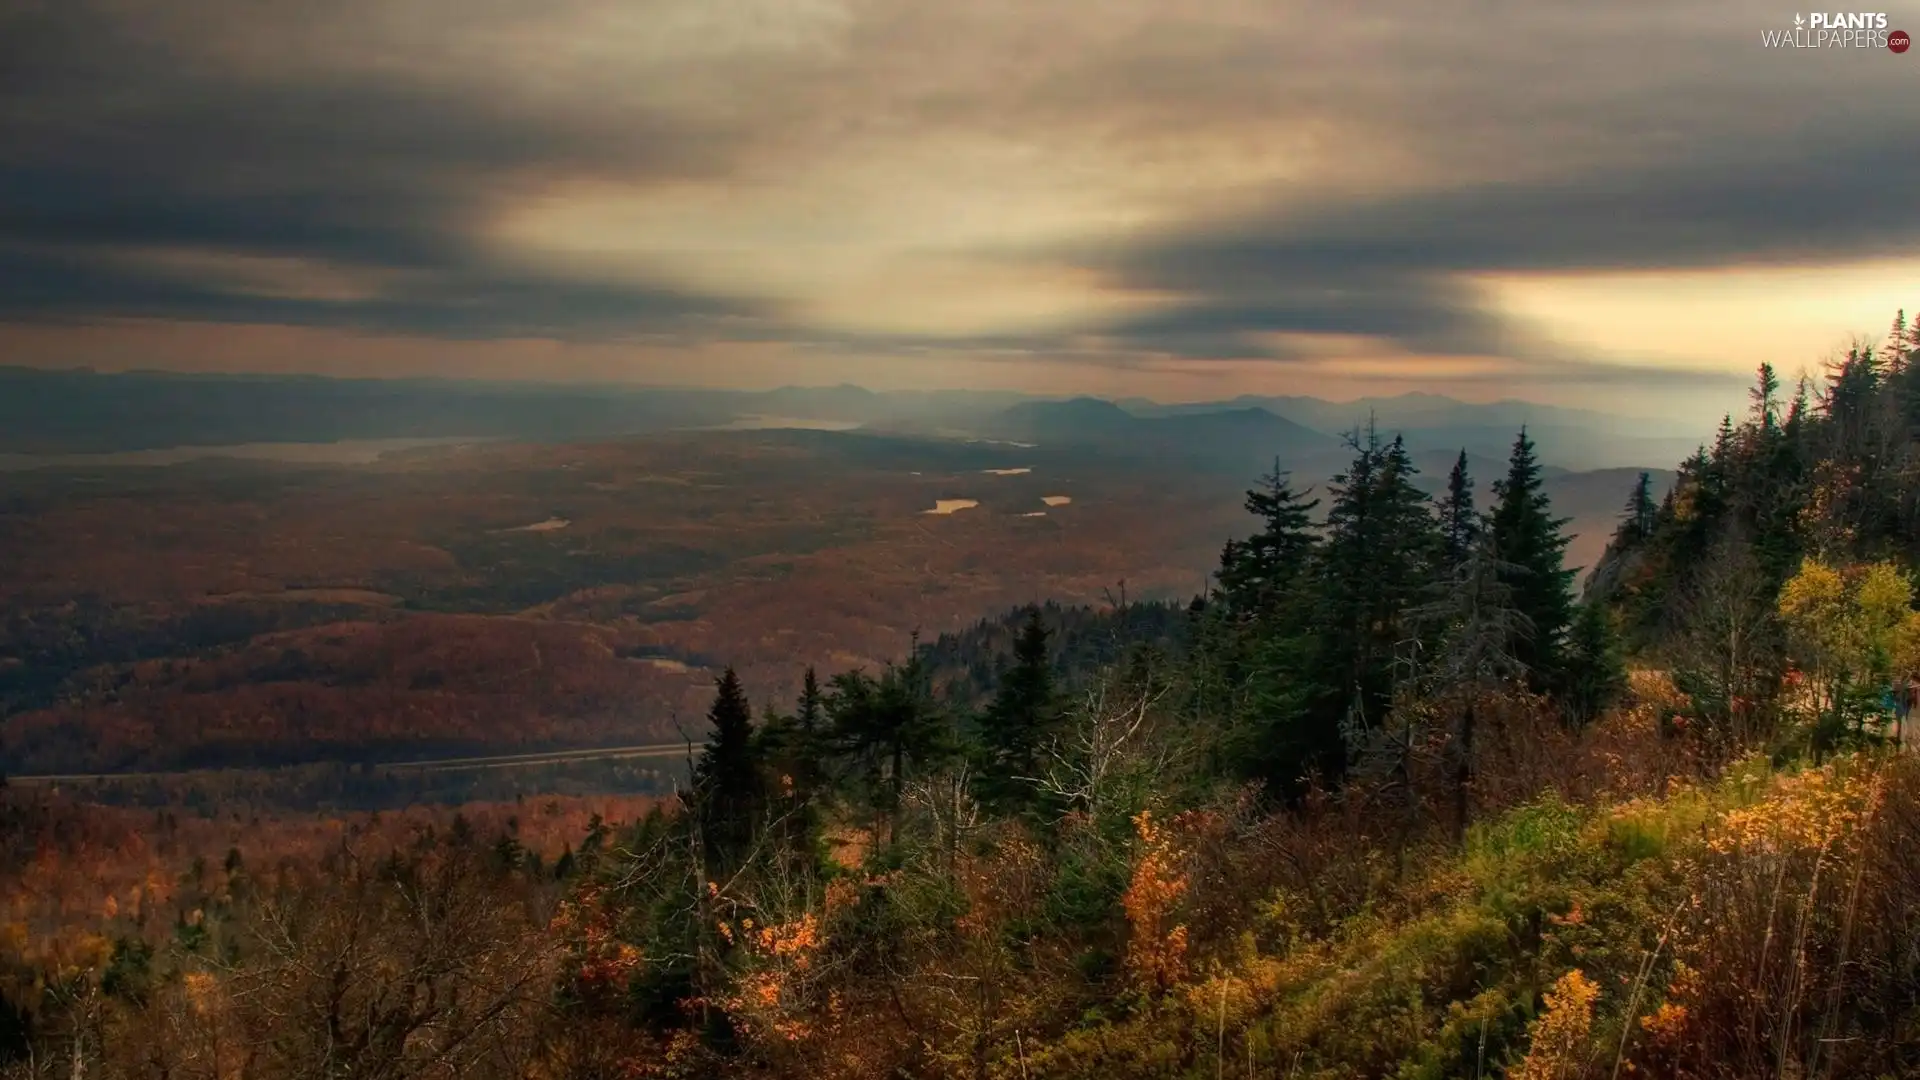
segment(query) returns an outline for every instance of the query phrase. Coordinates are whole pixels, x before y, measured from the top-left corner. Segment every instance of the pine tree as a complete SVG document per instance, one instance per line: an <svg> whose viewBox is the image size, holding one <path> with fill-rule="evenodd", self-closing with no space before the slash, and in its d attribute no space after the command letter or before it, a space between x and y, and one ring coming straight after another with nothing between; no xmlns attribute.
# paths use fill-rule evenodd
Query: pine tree
<svg viewBox="0 0 1920 1080"><path fill-rule="evenodd" d="M1522 662L1537 690L1555 687L1562 675L1561 656L1564 636L1572 618L1571 584L1575 571L1563 568L1563 555L1569 539L1562 531L1568 519L1552 518L1550 501L1544 492L1534 445L1523 426L1513 446L1507 477L1495 484L1496 505L1488 521L1496 557L1518 569L1506 579L1513 589L1516 608L1532 626L1532 634L1513 643L1512 654Z"/></svg>
<svg viewBox="0 0 1920 1080"><path fill-rule="evenodd" d="M1246 492L1245 509L1261 520L1261 527L1245 541L1229 541L1223 550L1218 578L1220 595L1236 618L1275 616L1287 591L1307 566L1316 543L1311 517L1320 500L1304 498L1307 493L1293 490L1289 475L1276 464L1272 472L1262 478L1262 486Z"/></svg>
<svg viewBox="0 0 1920 1080"><path fill-rule="evenodd" d="M849 778L873 815L876 836L882 823L889 826L889 836L897 833L898 815L908 773L928 769L953 752L949 720L937 707L931 695L923 653L916 640L909 660L903 665L889 665L877 679L856 670L835 676L825 705L837 751L847 759L854 773Z"/></svg>
<svg viewBox="0 0 1920 1080"><path fill-rule="evenodd" d="M822 759L825 749L823 742L826 721L825 698L813 667L808 665L804 673L802 689L795 713L796 750L793 763L795 788L801 798L811 798L823 779Z"/></svg>
<svg viewBox="0 0 1920 1080"><path fill-rule="evenodd" d="M1473 496L1473 482L1469 474L1467 451L1463 448L1450 472L1446 492L1438 507L1438 512L1444 547L1444 566L1449 570L1462 564L1472 551L1480 530L1480 518Z"/></svg>
<svg viewBox="0 0 1920 1080"><path fill-rule="evenodd" d="M1810 415L1811 388L1809 379L1803 376L1798 381L1794 398L1790 404L1784 428L1789 441L1796 441L1803 435L1805 425Z"/></svg>
<svg viewBox="0 0 1920 1080"><path fill-rule="evenodd" d="M769 788L766 797L767 814L777 846L769 854L790 873L813 874L825 854L821 846L822 801L828 787L828 763L831 748L827 737L824 698L814 668L807 667L794 713L782 714L770 709L756 736L762 770Z"/></svg>
<svg viewBox="0 0 1920 1080"><path fill-rule="evenodd" d="M1060 710L1049 651L1050 634L1038 608L1034 606L1015 642L1012 665L1003 674L995 697L980 717L979 790L985 804L1001 812L1017 811L1031 805L1035 789L1030 781L1041 773L1043 751L1058 725Z"/></svg>
<svg viewBox="0 0 1920 1080"><path fill-rule="evenodd" d="M1704 488L1711 501L1711 512L1717 514L1729 504L1735 488L1738 469L1736 435L1730 414L1724 414L1716 432L1714 445L1707 459Z"/></svg>
<svg viewBox="0 0 1920 1080"><path fill-rule="evenodd" d="M1641 471L1638 476L1625 510L1618 535L1631 541L1643 540L1651 536L1654 529L1657 507L1651 496L1651 477L1649 472Z"/></svg>
<svg viewBox="0 0 1920 1080"><path fill-rule="evenodd" d="M751 848L761 803L761 781L751 708L735 671L729 666L716 682L716 696L708 714L711 734L694 769L691 795L701 829L711 872L724 872L737 866Z"/></svg>
<svg viewBox="0 0 1920 1080"><path fill-rule="evenodd" d="M1319 658L1314 665L1324 683L1303 736L1318 768L1331 777L1344 770L1344 748L1350 735L1380 721L1391 704L1395 690L1397 653L1412 635L1406 614L1422 601L1431 585L1434 563L1443 546L1439 524L1429 510L1427 496L1412 483L1416 473L1401 437L1383 445L1372 427L1348 436L1356 457L1346 473L1335 480L1323 556Z"/></svg>
<svg viewBox="0 0 1920 1080"><path fill-rule="evenodd" d="M1568 635L1565 658L1565 674L1562 700L1570 720L1583 725L1620 697L1626 686L1625 668L1616 634L1608 614L1597 602L1579 605Z"/></svg>
<svg viewBox="0 0 1920 1080"><path fill-rule="evenodd" d="M1758 367L1755 387L1750 392L1753 409L1753 423L1759 431L1769 435L1775 430L1778 418L1780 382L1771 364L1762 362Z"/></svg>
<svg viewBox="0 0 1920 1080"><path fill-rule="evenodd" d="M1915 327L1909 328L1904 309L1896 313L1887 341L1882 351L1884 365L1890 372L1897 370L1905 365L1915 337L1914 330L1920 327L1920 320L1916 320Z"/></svg>
<svg viewBox="0 0 1920 1080"><path fill-rule="evenodd" d="M1515 593L1508 581L1519 568L1500 561L1491 535L1483 531L1460 563L1435 585L1436 599L1412 612L1416 624L1434 644L1422 663L1422 694L1441 708L1454 724L1446 742L1452 760L1453 822L1456 839L1465 835L1476 756L1477 712L1482 698L1523 677L1526 671L1512 650L1516 642L1529 639L1534 631L1526 616L1515 607ZM1409 730L1399 740L1397 769L1405 775L1416 741Z"/></svg>
<svg viewBox="0 0 1920 1080"><path fill-rule="evenodd" d="M802 689L793 714L771 714L760 728L758 735L762 758L779 782L786 797L799 804L812 799L825 779L826 733L825 699L814 668L810 666L804 672Z"/></svg>

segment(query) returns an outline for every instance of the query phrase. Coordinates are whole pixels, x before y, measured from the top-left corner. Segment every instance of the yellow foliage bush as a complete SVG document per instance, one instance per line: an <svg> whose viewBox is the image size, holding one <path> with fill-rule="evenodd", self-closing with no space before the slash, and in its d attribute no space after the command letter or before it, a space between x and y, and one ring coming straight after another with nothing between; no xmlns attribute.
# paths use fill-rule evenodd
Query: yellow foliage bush
<svg viewBox="0 0 1920 1080"><path fill-rule="evenodd" d="M1545 996L1547 1011L1532 1025L1529 1051L1522 1063L1508 1074L1510 1080L1557 1080L1578 1075L1587 1053L1595 1003L1599 995L1599 986L1575 968L1563 976Z"/></svg>

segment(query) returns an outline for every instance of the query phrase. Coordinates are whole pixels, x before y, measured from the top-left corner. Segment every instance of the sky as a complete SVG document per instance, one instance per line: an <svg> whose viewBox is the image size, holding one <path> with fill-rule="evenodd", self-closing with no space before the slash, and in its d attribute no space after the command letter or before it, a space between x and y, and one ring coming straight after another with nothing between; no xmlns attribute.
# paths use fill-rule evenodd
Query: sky
<svg viewBox="0 0 1920 1080"><path fill-rule="evenodd" d="M0 0L0 362L57 366L581 380L731 386L856 382L878 388L983 387L1192 400L1248 393L1309 393L1337 399L1418 389L1474 400L1507 397L1668 413L1729 408L1757 362L1812 368L1919 302L1920 54L1877 47L1763 48L1763 32L1791 28L1795 11L1716 0L1308 3L1283 0L339 0ZM1888 12L1891 28L1920 29L1918 4Z"/></svg>

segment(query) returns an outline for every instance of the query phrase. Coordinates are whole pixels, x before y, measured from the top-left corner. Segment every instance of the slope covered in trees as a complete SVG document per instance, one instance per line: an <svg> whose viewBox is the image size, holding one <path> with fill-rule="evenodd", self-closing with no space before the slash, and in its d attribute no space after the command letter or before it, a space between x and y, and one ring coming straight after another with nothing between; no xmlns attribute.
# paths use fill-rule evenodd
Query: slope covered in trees
<svg viewBox="0 0 1920 1080"><path fill-rule="evenodd" d="M1875 730L1888 712L1904 713L1903 689L1920 671L1905 574L1920 556L1920 331L1900 316L1882 347L1857 346L1828 368L1818 386L1803 378L1789 396L1771 367L1759 368L1745 418L1724 418L1712 441L1682 464L1677 483L1657 504L1642 486L1633 491L1606 555L1589 584L1588 597L1616 611L1630 644L1669 667L1694 704L1688 718L1730 749L1755 738L1804 735L1815 753L1830 749L1843 734ZM1779 730L1784 715L1808 703L1820 713L1811 731Z"/></svg>
<svg viewBox="0 0 1920 1080"><path fill-rule="evenodd" d="M1875 1077L1920 1072L1920 759L1898 751L1898 683L1920 653L1912 561L1915 343L1903 325L1887 353L1857 354L1788 403L1764 371L1750 420L1727 424L1663 502L1636 488L1602 571L1578 603L1531 436L1518 431L1501 476L1454 475L1430 497L1402 440L1365 428L1348 435L1349 465L1325 490L1303 491L1278 469L1245 497L1255 532L1223 547L1216 586L1189 605L1092 614L1040 607L913 650L898 664L807 678L793 706L756 715L732 671L716 681L709 740L679 801L570 861L564 875L471 837L437 837L387 851L348 839L323 871L252 876L159 932L81 954L12 959L12 1072L39 1076L80 1063L112 1076L297 1075L318 1060L343 1075L554 1077L1556 1077Z"/></svg>

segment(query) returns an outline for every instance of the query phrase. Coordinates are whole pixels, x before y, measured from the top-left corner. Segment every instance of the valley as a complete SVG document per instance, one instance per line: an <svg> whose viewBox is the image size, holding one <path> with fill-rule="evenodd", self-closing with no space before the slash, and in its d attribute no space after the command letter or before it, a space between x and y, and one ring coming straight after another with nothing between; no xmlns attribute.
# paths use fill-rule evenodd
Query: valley
<svg viewBox="0 0 1920 1080"><path fill-rule="evenodd" d="M1204 459L1115 455L1106 447L778 429L673 433L573 444L495 442L404 447L362 464L206 459L160 467L46 468L0 475L0 595L8 613L0 643L0 770L21 775L224 769L522 754L696 739L718 669L734 665L757 702L789 701L805 669L877 668L904 655L913 634L928 638L1037 598L1096 605L1116 596L1184 599L1203 590L1225 539L1246 530L1239 497L1264 458L1256 444L1241 447L1238 469L1222 460L1217 439ZM1551 471L1547 488L1572 521L1574 564L1589 564L1605 544L1634 473ZM1324 479L1342 467L1338 442L1316 435L1314 451L1292 450L1298 475ZM1441 484L1451 456L1432 450L1420 458L1426 485Z"/></svg>

